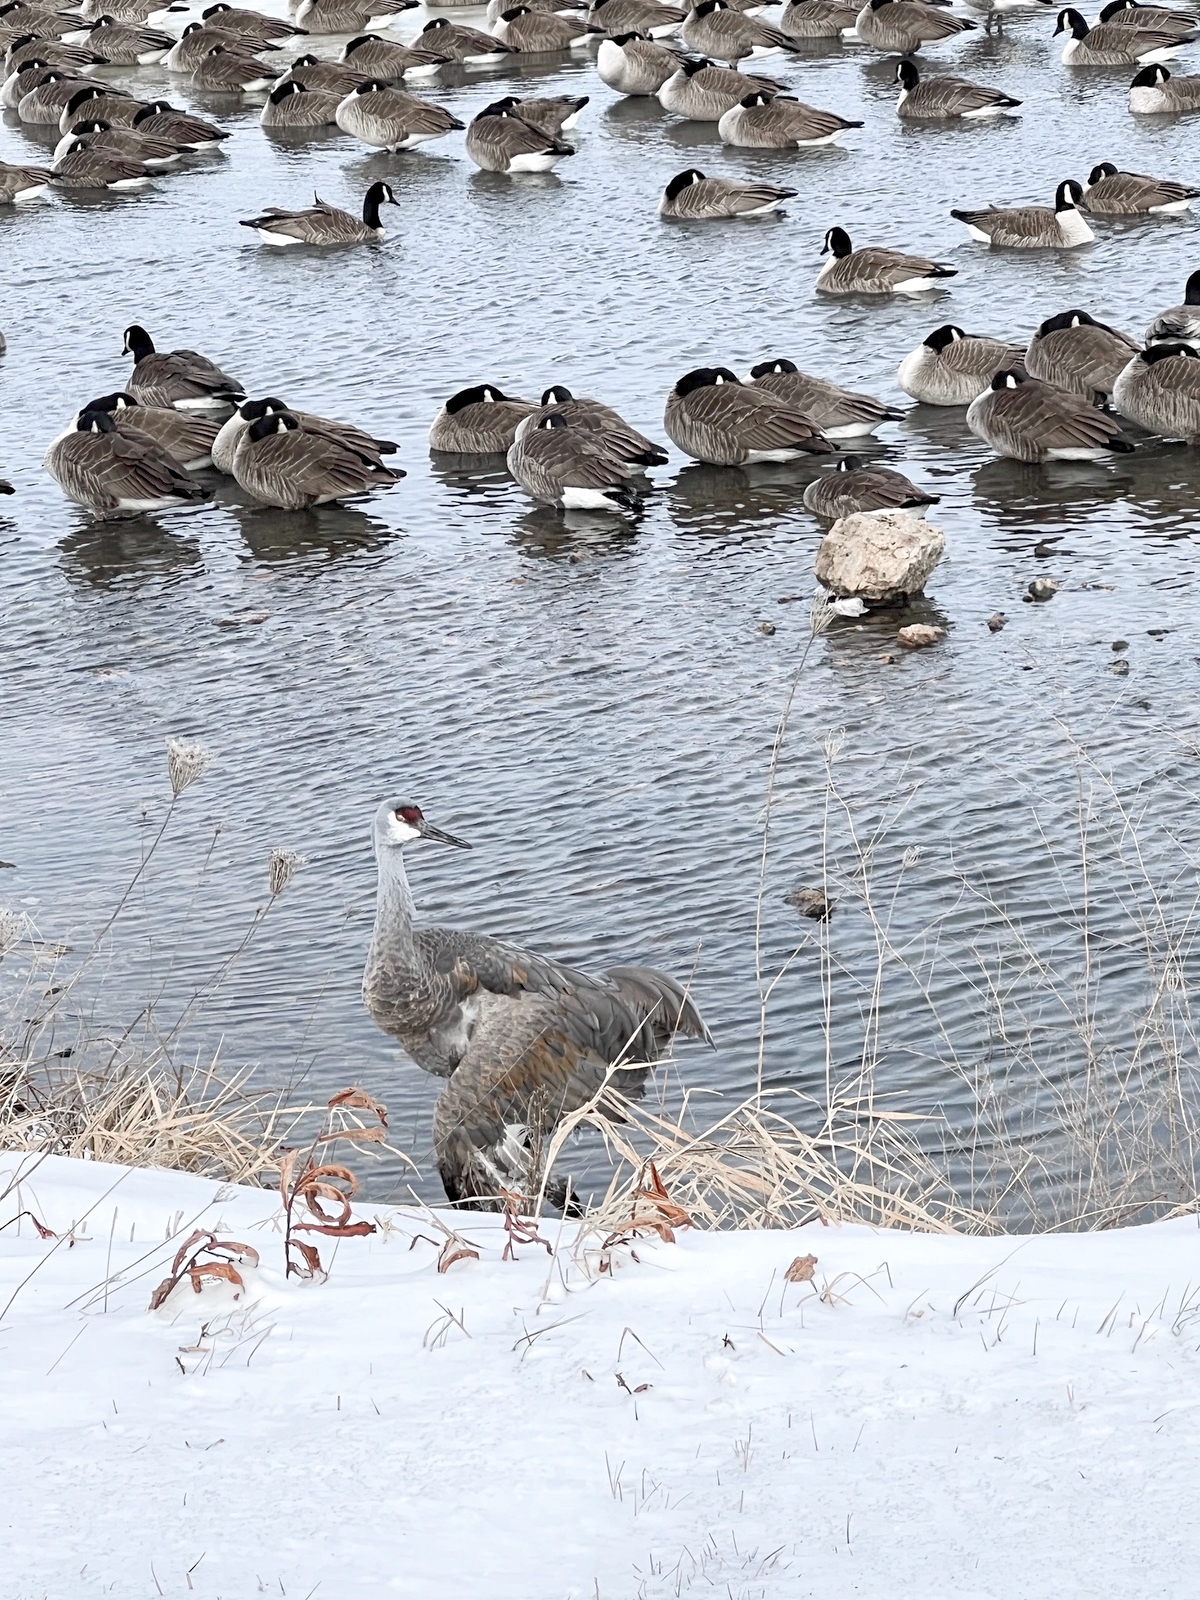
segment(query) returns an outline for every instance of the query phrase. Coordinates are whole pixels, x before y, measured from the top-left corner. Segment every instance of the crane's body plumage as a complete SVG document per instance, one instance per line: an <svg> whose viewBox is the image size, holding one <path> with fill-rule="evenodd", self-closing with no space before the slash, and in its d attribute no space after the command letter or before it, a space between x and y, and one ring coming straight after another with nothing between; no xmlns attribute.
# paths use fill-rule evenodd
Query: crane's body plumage
<svg viewBox="0 0 1200 1600"><path fill-rule="evenodd" d="M434 1112L434 1142L438 1167L449 1198L486 1206L499 1204L501 1187L527 1196L535 1179L541 1145L564 1118L591 1100L606 1082L627 1099L641 1095L649 1071L676 1032L711 1042L706 1027L680 984L651 968L617 967L595 976L488 936L443 927L417 928L402 857L403 845L418 836L461 845L425 822L418 808L387 804L376 816L375 844L379 875L376 921L363 979L363 1000L375 1023L396 1039L420 1068L448 1080Z"/></svg>

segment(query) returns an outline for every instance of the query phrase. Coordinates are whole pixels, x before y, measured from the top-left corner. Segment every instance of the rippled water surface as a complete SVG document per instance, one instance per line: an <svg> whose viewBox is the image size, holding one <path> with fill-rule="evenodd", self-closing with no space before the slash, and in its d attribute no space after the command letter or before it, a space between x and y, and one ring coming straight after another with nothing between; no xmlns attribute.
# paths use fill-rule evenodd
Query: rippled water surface
<svg viewBox="0 0 1200 1600"><path fill-rule="evenodd" d="M673 459L636 523L534 509L497 462L474 472L427 456L427 425L448 393L484 378L534 396L553 380L608 400L653 435L674 378L703 361L747 367L775 354L897 402L895 366L939 322L1024 339L1042 317L1075 305L1134 333L1181 295L1198 255L1194 217L1098 223L1096 244L1066 255L993 253L964 239L951 205L1050 201L1056 182L1104 159L1157 176L1200 177L1197 125L1135 122L1126 109L1127 72L1066 72L1050 14L928 51L926 59L1024 96L1022 116L993 127L906 129L894 116L893 65L855 48L767 66L810 102L865 119L837 148L793 154L723 150L712 124L686 124L603 88L587 51L511 73L479 69L425 91L465 119L508 88L591 95L562 174L513 180L476 172L456 135L407 155L374 155L333 130L303 141L264 136L258 105L168 92L232 128L229 143L134 197L45 199L0 215L4 271L1 469L19 493L0 504L0 600L4 614L0 890L50 937L86 946L119 897L165 804L164 738L196 736L215 752L107 947L93 1003L99 1024L128 1016L159 981L176 1007L217 972L263 899L268 848L288 845L309 862L191 1030L194 1049L327 1089L360 1080L387 1099L400 1140L425 1160L433 1089L362 1013L357 988L372 915L371 813L382 795L407 794L475 851L411 851L414 889L426 917L509 935L581 964L644 960L691 978L720 1048L680 1053L686 1080L737 1094L755 1082L755 897L769 746L807 635L817 525L801 504L804 466L721 471ZM1076 745L1112 775L1170 907L1194 894L1196 456L1152 441L1111 464L1026 467L992 459L956 412L917 408L878 436L887 458L939 493L949 556L912 612L838 625L815 643L797 691L781 767L764 915L763 966L771 974L806 940L772 995L767 1080L819 1092L825 1081L820 940L782 901L791 884L819 882L827 856L839 909L828 929L839 1051L854 1053L875 956L853 845L869 846L896 944L929 980L936 1018L909 981L884 985L883 1086L965 1123L972 1105L952 1057L977 1067L1001 1054L978 972L996 906L1015 919L1049 964L1037 987L1074 978L1084 906L1109 929L1106 1005L1115 1021L1137 1009L1136 943L1111 833L1122 824L1111 795L1093 802L1104 827L1087 893L1071 860L1090 776ZM397 439L407 479L368 507L291 516L222 502L200 514L102 525L68 504L39 468L43 449L81 401L122 384L121 329L137 320L166 347L200 348L247 385ZM946 293L888 304L826 303L813 294L821 237L835 223L856 239L925 251L959 268ZM236 223L267 204L302 205L313 190L352 209L379 176L398 192L385 245L336 254L269 252ZM785 218L743 225L667 226L655 214L664 181L689 165L779 179L800 190ZM934 620L949 630L941 647L911 656L894 649L897 620ZM49 141L5 113L0 158L33 160ZM109 73L127 88L158 93L166 75L154 68ZM1035 574L1063 585L1050 605L1020 603Z"/></svg>

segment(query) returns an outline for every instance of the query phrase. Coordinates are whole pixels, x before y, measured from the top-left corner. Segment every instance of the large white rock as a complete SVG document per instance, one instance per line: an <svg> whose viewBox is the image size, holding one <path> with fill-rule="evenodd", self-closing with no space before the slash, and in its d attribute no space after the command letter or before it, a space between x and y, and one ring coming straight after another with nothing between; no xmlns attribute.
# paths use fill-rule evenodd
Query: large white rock
<svg viewBox="0 0 1200 1600"><path fill-rule="evenodd" d="M929 576L946 551L943 531L923 519L900 511L856 512L835 522L823 538L816 554L815 569L817 580L839 597L857 596L869 601L881 601L920 594Z"/></svg>

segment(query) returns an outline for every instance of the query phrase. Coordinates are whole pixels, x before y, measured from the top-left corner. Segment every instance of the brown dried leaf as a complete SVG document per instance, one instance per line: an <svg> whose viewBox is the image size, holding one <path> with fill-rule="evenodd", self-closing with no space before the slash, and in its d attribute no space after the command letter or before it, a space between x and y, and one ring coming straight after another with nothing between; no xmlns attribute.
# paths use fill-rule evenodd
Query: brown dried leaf
<svg viewBox="0 0 1200 1600"><path fill-rule="evenodd" d="M337 1225L345 1224L351 1216L351 1206L348 1197L339 1189L332 1184L306 1178L301 1184L298 1191L310 1213L326 1224ZM341 1209L337 1215L325 1209L320 1203L322 1199L335 1202Z"/></svg>
<svg viewBox="0 0 1200 1600"><path fill-rule="evenodd" d="M304 1269L289 1260L288 1267L289 1273L294 1272L298 1275L313 1278L326 1276L316 1247L294 1239L290 1247L300 1253L305 1264Z"/></svg>
<svg viewBox="0 0 1200 1600"><path fill-rule="evenodd" d="M259 1253L254 1247L241 1242L226 1240L215 1239L208 1247L209 1253L221 1256L236 1257L248 1262L251 1266L258 1267L260 1259Z"/></svg>
<svg viewBox="0 0 1200 1600"><path fill-rule="evenodd" d="M452 1234L443 1245L437 1260L437 1270L440 1275L446 1273L452 1265L461 1260L468 1259L480 1260L479 1253L457 1236Z"/></svg>
<svg viewBox="0 0 1200 1600"><path fill-rule="evenodd" d="M315 1143L319 1145L339 1140L347 1140L363 1142L383 1142L386 1136L386 1126L372 1126L368 1127L350 1127L321 1134L317 1136Z"/></svg>
<svg viewBox="0 0 1200 1600"><path fill-rule="evenodd" d="M153 1292L150 1299L148 1309L154 1311L160 1308L179 1281L177 1277L172 1275L161 1282Z"/></svg>
<svg viewBox="0 0 1200 1600"><path fill-rule="evenodd" d="M182 1264L187 1256L193 1252L193 1248L205 1240L212 1242L215 1237L212 1233L205 1230L195 1230L176 1253L172 1266L172 1275L178 1275Z"/></svg>
<svg viewBox="0 0 1200 1600"><path fill-rule="evenodd" d="M784 1274L785 1281L794 1284L812 1281L818 1259L814 1254L795 1258L786 1270Z"/></svg>
<svg viewBox="0 0 1200 1600"><path fill-rule="evenodd" d="M229 1282L235 1285L239 1290L245 1287L243 1278L236 1268L229 1262L191 1264L188 1268L186 1275L190 1278L194 1292L201 1293L204 1281L208 1280Z"/></svg>
<svg viewBox="0 0 1200 1600"><path fill-rule="evenodd" d="M294 1170L299 1158L299 1151L295 1149L288 1149L283 1152L279 1164L279 1189L281 1197L285 1205L289 1203L291 1198L290 1192Z"/></svg>
<svg viewBox="0 0 1200 1600"><path fill-rule="evenodd" d="M342 1238L347 1237L360 1237L375 1233L377 1229L375 1224L363 1221L353 1223L337 1224L328 1224L304 1222L296 1225L294 1231L312 1231L323 1235Z"/></svg>
<svg viewBox="0 0 1200 1600"><path fill-rule="evenodd" d="M387 1110L383 1104L360 1088L351 1087L332 1097L327 1103L329 1109L340 1109L368 1111L377 1116L383 1127L388 1127Z"/></svg>

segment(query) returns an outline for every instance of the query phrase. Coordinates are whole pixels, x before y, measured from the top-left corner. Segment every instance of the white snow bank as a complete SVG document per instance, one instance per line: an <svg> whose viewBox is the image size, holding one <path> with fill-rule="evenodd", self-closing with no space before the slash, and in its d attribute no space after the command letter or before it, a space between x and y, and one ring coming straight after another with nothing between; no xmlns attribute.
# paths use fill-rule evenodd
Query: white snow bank
<svg viewBox="0 0 1200 1600"><path fill-rule="evenodd" d="M1194 1219L1086 1236L990 1239L913 1236L846 1227L783 1233L680 1234L676 1245L641 1240L609 1276L591 1277L570 1252L574 1228L543 1224L558 1257L526 1244L506 1263L499 1218L449 1218L481 1251L439 1277L419 1212L386 1209L380 1235L337 1243L327 1284L285 1282L274 1197L175 1174L46 1159L0 1207L0 1223L27 1206L60 1237L42 1242L27 1219L0 1232L0 1597L11 1600L102 1595L236 1600L261 1594L341 1600L400 1595L441 1600L611 1600L684 1596L992 1600L1194 1594L1200 1542L1195 1512L1196 1410L1200 1397L1200 1236ZM181 1286L158 1314L146 1306L177 1245L197 1223L256 1246L263 1262L236 1303L229 1285ZM785 1284L788 1263L809 1252L819 1257L813 1284ZM23 1160L0 1155L0 1194Z"/></svg>

